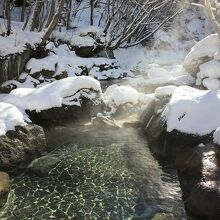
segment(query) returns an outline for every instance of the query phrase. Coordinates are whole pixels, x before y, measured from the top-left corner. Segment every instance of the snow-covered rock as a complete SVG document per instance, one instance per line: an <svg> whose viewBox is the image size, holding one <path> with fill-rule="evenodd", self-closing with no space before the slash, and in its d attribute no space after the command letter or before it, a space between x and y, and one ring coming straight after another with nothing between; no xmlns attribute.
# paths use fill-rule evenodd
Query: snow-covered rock
<svg viewBox="0 0 220 220"><path fill-rule="evenodd" d="M216 53L219 51L220 46L220 42L219 38L217 34L211 34L194 45L191 50L186 57L184 61L184 68L190 73L194 76L199 70L199 65L203 63L205 61L213 59L215 55L216 55L217 58L217 54Z"/></svg>
<svg viewBox="0 0 220 220"><path fill-rule="evenodd" d="M40 112L40 111L55 107L60 107L64 104L65 105L75 105L80 106L80 100L79 100L82 90L89 90L94 91L98 93L101 93L100 83L96 80L90 77L84 76L77 77L71 77L54 82L36 89L25 88L21 88L13 90L4 100L5 102L13 104L21 109ZM95 98L91 93L93 92L88 92L88 94L83 94L88 98Z"/></svg>
<svg viewBox="0 0 220 220"><path fill-rule="evenodd" d="M187 86L181 86L174 90L174 91L170 101L167 106L163 114L164 114L167 124L167 131L170 132L176 130L183 133L201 136L208 135L217 129L220 125L220 119L219 115L220 109L220 94L216 91L212 91L200 90Z"/></svg>
<svg viewBox="0 0 220 220"><path fill-rule="evenodd" d="M50 53L50 55L44 58L40 59L33 58L29 60L27 64L26 65L26 70L31 74L29 75L34 76L38 78L39 78L40 74L41 74L45 77L50 77L55 73L57 62L58 64L58 56L52 53Z"/></svg>
<svg viewBox="0 0 220 220"><path fill-rule="evenodd" d="M0 102L0 136L3 135L5 135L7 131L16 129L15 128L15 126L22 125L26 125L25 119L24 116L20 110L15 106L11 104Z"/></svg>
<svg viewBox="0 0 220 220"><path fill-rule="evenodd" d="M26 112L33 122L43 125L56 124L63 124L67 122L89 119L98 113L102 107L102 102L100 96L102 95L102 91L100 85L98 81L91 77L85 76L81 76L77 77L71 77L59 80L46 85L39 88L21 88L13 90L11 93L2 98L6 102L12 104L19 108L22 112Z"/></svg>
<svg viewBox="0 0 220 220"><path fill-rule="evenodd" d="M200 65L199 67L200 71L197 75L197 77L202 79L207 77L214 78L220 78L220 62L218 61L212 60L210 61L209 61Z"/></svg>
<svg viewBox="0 0 220 220"><path fill-rule="evenodd" d="M202 82L202 83L204 86L205 87L209 90L218 90L220 87L220 81L218 79L212 78L205 78Z"/></svg>
<svg viewBox="0 0 220 220"><path fill-rule="evenodd" d="M123 86L113 85L109 87L108 87L104 95L106 96L114 102L116 106L122 105L128 103L130 103L134 105L138 103L138 92L134 89L128 86Z"/></svg>
<svg viewBox="0 0 220 220"><path fill-rule="evenodd" d="M107 113L111 114L115 114L119 107L121 107L125 105L130 105L130 107L138 105L138 104L142 105L146 105L150 103L155 97L153 95L149 94L140 93L135 89L129 86L119 86L115 84L113 85L108 87L104 94L104 101L109 108L110 108L110 112Z"/></svg>

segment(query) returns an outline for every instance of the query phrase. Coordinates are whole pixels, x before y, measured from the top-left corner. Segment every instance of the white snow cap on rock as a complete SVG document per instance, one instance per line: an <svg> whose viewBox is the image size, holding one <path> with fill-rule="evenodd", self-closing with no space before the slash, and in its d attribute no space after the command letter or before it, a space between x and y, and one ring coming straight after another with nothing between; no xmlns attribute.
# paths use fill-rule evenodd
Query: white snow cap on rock
<svg viewBox="0 0 220 220"><path fill-rule="evenodd" d="M184 61L184 66L187 71L192 72L195 67L195 65L197 65L199 60L204 57L210 57L210 58L214 57L218 51L220 47L220 41L218 35L219 34L211 34L194 45L191 49L191 50L186 57Z"/></svg>
<svg viewBox="0 0 220 220"><path fill-rule="evenodd" d="M109 86L104 94L109 100L111 100L118 106L128 103L134 104L134 105L138 103L138 100L139 94L136 90L131 87L127 86L123 86L114 85L110 86Z"/></svg>
<svg viewBox="0 0 220 220"><path fill-rule="evenodd" d="M127 86L119 86L115 84L110 86L109 86L103 96L105 104L111 108L111 112L110 110L109 114L114 114L117 110L118 107L125 104L130 104L134 106L139 103L141 107L145 106L145 107L155 99L155 98L154 94L148 94L140 93L135 89L131 87Z"/></svg>
<svg viewBox="0 0 220 220"><path fill-rule="evenodd" d="M200 71L197 75L198 77L202 79L203 78L207 77L216 78L220 78L220 63L219 61L211 60L211 61L204 63L199 66Z"/></svg>
<svg viewBox="0 0 220 220"><path fill-rule="evenodd" d="M220 125L220 116L219 118L220 110L220 94L216 91L200 90L187 86L181 86L175 89L170 101L167 106L163 114L164 114L165 118L167 122L167 131L170 132L176 129L176 130L184 133L202 136L207 135L216 130Z"/></svg>
<svg viewBox="0 0 220 220"><path fill-rule="evenodd" d="M58 56L52 53L50 53L49 56L45 57L46 58L38 59L34 58L30 59L26 65L26 68L29 72L30 70L30 75L34 74L35 73L41 72L42 70L46 70L50 71L55 72L55 67L58 62Z"/></svg>
<svg viewBox="0 0 220 220"><path fill-rule="evenodd" d="M6 103L0 102L0 136L5 135L8 130L14 130L15 126L21 125L25 125L24 117L22 113L16 106Z"/></svg>
<svg viewBox="0 0 220 220"><path fill-rule="evenodd" d="M68 96L72 96L80 90L85 89L90 89L101 93L101 87L99 82L92 77L84 76L80 76L78 77L71 77L63 79L35 89L25 88L21 88L13 90L9 95L4 98L4 102L10 103L18 107L23 110L27 109L32 110L40 111L48 109L55 107L59 107L63 104L74 105L81 105L77 102L66 103Z"/></svg>
<svg viewBox="0 0 220 220"><path fill-rule="evenodd" d="M220 81L218 79L212 78L205 78L202 83L203 83L203 84L207 89L212 90L218 90L220 87Z"/></svg>

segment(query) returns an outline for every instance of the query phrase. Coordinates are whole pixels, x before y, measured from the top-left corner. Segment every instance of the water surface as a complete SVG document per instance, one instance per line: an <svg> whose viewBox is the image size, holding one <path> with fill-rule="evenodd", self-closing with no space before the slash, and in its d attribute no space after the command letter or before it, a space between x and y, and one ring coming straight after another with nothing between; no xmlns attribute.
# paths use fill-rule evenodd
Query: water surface
<svg viewBox="0 0 220 220"><path fill-rule="evenodd" d="M48 134L48 143L52 151L49 155L60 159L58 165L51 171L47 177L41 177L25 172L17 176L12 178L12 187L8 203L0 215L0 219L14 220L57 219L91 220L95 219L106 220L136 219L145 220L151 219L158 220L185 219L184 209L181 198L181 193L175 170L162 170L158 163L154 158L148 148L147 141L134 128L125 128L116 130L104 129L99 129L69 126L70 127L58 127L51 130Z"/></svg>

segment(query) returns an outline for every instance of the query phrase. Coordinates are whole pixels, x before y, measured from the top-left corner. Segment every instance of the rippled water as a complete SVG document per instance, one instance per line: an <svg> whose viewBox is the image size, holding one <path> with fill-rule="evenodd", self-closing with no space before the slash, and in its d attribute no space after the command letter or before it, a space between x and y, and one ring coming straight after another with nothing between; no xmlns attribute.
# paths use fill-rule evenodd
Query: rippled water
<svg viewBox="0 0 220 220"><path fill-rule="evenodd" d="M49 145L52 151L49 155L59 158L60 160L59 164L51 171L47 177L40 177L26 173L17 176L12 179L12 187L8 203L4 210L0 213L0 219L18 220L35 219L72 219L81 220L109 219L113 220L130 219L141 219L146 220L151 219L158 220L185 219L184 209L182 202L180 189L175 172L162 169L149 151L146 140L132 128L125 128L118 130L100 129L100 130L72 127L60 128L54 129L48 133Z"/></svg>

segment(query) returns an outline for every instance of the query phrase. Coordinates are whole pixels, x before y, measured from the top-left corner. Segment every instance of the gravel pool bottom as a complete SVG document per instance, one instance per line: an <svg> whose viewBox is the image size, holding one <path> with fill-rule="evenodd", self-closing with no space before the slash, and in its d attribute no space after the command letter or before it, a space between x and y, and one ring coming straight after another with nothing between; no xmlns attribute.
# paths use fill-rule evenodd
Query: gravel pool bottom
<svg viewBox="0 0 220 220"><path fill-rule="evenodd" d="M59 163L50 172L48 176L42 177L25 172L17 176L12 177L11 190L8 201L4 209L0 213L0 220L32 220L43 219L47 220L51 219L96 220L116 220L129 219L146 220L150 219L157 220L186 219L183 204L181 198L181 191L175 171L162 169L154 158L148 148L146 140L133 128L125 128L117 130L101 129L90 129L70 127L61 127L52 129L48 134L48 141L52 151L47 155L59 158Z"/></svg>

